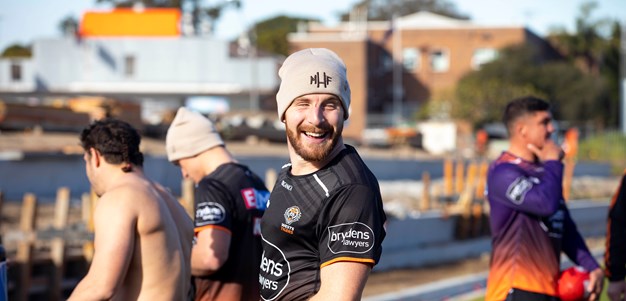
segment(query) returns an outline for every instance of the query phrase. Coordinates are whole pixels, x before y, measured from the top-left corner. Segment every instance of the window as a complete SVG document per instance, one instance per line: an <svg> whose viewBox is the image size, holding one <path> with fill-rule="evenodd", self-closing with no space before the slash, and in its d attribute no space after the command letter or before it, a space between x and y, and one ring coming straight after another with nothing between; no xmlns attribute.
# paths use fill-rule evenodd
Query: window
<svg viewBox="0 0 626 301"><path fill-rule="evenodd" d="M135 57L131 55L127 55L124 60L124 74L128 77L130 77L134 75L135 73Z"/></svg>
<svg viewBox="0 0 626 301"><path fill-rule="evenodd" d="M474 51L473 56L471 62L471 66L474 70L478 70L482 67L481 66L494 60L498 58L498 54L499 54L497 50L492 48L479 48Z"/></svg>
<svg viewBox="0 0 626 301"><path fill-rule="evenodd" d="M431 68L433 72L444 72L448 71L449 67L449 55L448 51L439 49L431 51L430 56Z"/></svg>
<svg viewBox="0 0 626 301"><path fill-rule="evenodd" d="M403 49L403 60L402 60L404 68L408 71L413 72L419 70L420 66L420 53L418 49L416 48L407 48Z"/></svg>
<svg viewBox="0 0 626 301"><path fill-rule="evenodd" d="M13 81L21 81L22 79L22 68L21 64L17 63L13 62L15 63L11 63L10 69L11 79Z"/></svg>

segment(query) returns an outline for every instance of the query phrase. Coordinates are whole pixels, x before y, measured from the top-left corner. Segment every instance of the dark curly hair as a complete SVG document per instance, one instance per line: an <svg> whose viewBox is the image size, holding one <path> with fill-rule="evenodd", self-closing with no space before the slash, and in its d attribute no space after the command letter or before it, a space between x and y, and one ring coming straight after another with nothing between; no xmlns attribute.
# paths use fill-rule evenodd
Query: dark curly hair
<svg viewBox="0 0 626 301"><path fill-rule="evenodd" d="M84 129L80 135L80 140L83 148L87 153L91 147L100 152L106 161L111 164L118 164L127 163L122 169L125 173L132 171L132 165L142 167L144 158L139 148L141 138L137 131L129 124L123 121L112 118L107 118L94 122Z"/></svg>

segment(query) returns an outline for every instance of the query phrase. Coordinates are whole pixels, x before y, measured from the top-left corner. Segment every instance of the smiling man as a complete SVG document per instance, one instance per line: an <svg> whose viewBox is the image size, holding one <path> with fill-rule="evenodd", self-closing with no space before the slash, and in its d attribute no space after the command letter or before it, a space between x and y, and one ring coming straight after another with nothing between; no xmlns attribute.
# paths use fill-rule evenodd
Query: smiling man
<svg viewBox="0 0 626 301"><path fill-rule="evenodd" d="M259 281L262 300L359 300L371 268L378 262L382 251L381 244L385 236L383 225L386 219L377 180L361 159L354 148L343 143L342 134L344 121L349 117L350 90L343 61L333 52L327 49L307 49L295 53L288 57L279 71L281 83L277 96L278 116L286 125L290 163L283 167L272 192L262 223L263 254L260 269Z"/></svg>
<svg viewBox="0 0 626 301"><path fill-rule="evenodd" d="M557 286L561 251L565 253L574 263L590 271L590 279L587 289L590 293L588 300L597 300L602 288L602 271L586 246L571 217L563 199L562 190L563 165L561 161L563 154L562 149L550 138L554 130L549 104L544 100L533 97L523 97L511 101L506 107L503 120L508 129L510 146L489 168L487 183L487 196L490 206L490 222L492 237L492 251L489 275L487 286L486 300L558 301Z"/></svg>

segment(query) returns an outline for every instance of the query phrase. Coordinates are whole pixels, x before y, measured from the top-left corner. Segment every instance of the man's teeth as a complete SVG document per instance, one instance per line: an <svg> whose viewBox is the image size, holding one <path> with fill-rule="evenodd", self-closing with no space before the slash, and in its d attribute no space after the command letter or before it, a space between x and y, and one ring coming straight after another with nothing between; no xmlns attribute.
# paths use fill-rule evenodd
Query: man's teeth
<svg viewBox="0 0 626 301"><path fill-rule="evenodd" d="M306 132L304 133L308 136L309 136L317 138L320 138L324 136L326 134L322 133Z"/></svg>

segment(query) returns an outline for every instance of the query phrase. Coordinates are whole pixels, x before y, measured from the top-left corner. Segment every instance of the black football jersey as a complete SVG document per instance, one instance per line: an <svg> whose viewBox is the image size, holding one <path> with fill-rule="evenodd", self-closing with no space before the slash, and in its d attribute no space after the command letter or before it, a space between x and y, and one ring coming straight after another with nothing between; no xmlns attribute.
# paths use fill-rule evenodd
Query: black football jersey
<svg viewBox="0 0 626 301"><path fill-rule="evenodd" d="M347 146L344 150L325 167L312 174L300 176L291 176L289 164L282 169L270 197L266 211L261 224L263 252L260 268L259 281L262 300L305 300L318 291L320 284L320 269L335 262L342 261L359 262L374 265L378 262L382 251L381 244L385 236L383 225L386 219L377 180L361 159L353 147Z"/></svg>

